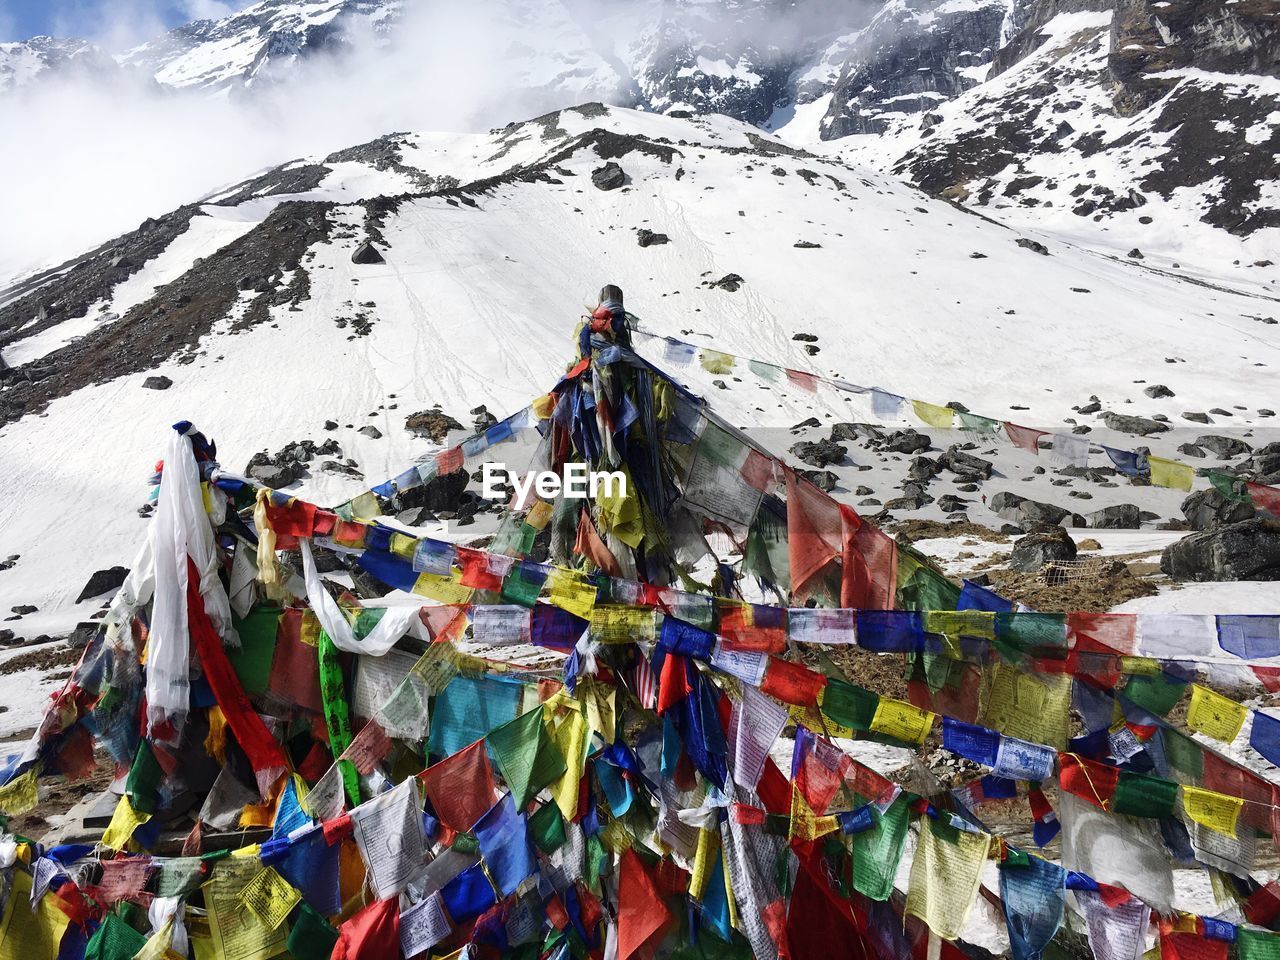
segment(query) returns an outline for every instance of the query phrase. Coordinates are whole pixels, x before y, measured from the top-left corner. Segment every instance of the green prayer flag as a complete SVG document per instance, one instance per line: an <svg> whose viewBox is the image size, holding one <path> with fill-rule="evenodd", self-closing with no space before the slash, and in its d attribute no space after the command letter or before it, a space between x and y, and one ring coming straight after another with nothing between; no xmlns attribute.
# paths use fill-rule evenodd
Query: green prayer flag
<svg viewBox="0 0 1280 960"><path fill-rule="evenodd" d="M1162 737L1165 756L1170 767L1179 777L1180 782L1198 784L1203 783L1203 748L1194 740L1178 731L1165 727L1157 734Z"/></svg>
<svg viewBox="0 0 1280 960"><path fill-rule="evenodd" d="M1177 804L1178 786L1176 782L1149 776L1122 771L1119 776L1111 808L1114 813L1140 817L1155 818L1173 816Z"/></svg>
<svg viewBox="0 0 1280 960"><path fill-rule="evenodd" d="M164 771L156 760L149 742L144 739L140 741L134 760L126 779L125 790L135 811L145 814L152 814L156 810L159 786L164 777Z"/></svg>
<svg viewBox="0 0 1280 960"><path fill-rule="evenodd" d="M296 960L329 960L338 938L338 931L326 921L327 920L304 901L299 906L299 911L291 926L287 942L288 953Z"/></svg>
<svg viewBox="0 0 1280 960"><path fill-rule="evenodd" d="M749 531L742 569L744 576L753 576L764 582L786 590L790 585L790 561L785 520L777 516L765 503L757 512Z"/></svg>
<svg viewBox="0 0 1280 960"><path fill-rule="evenodd" d="M353 625L353 632L356 640L363 640L368 636L381 620L386 612L386 608L372 607L362 607L359 612Z"/></svg>
<svg viewBox="0 0 1280 960"><path fill-rule="evenodd" d="M548 575L548 570L540 565L517 563L513 564L503 581L501 589L501 597L505 601L531 608L535 606Z"/></svg>
<svg viewBox="0 0 1280 960"><path fill-rule="evenodd" d="M330 740L329 744L332 755L336 758L346 750L353 738L346 695L345 683L336 646L323 630L320 630L317 644L318 670L322 701ZM352 806L360 804L359 775L353 764L345 760L339 760L338 764L346 793Z"/></svg>
<svg viewBox="0 0 1280 960"><path fill-rule="evenodd" d="M856 730L865 731L869 729L879 701L879 696L873 692L836 678L830 678L823 693L820 710L835 723Z"/></svg>
<svg viewBox="0 0 1280 960"><path fill-rule="evenodd" d="M146 943L147 938L114 913L108 912L86 946L84 956L86 960L131 960ZM22 908L25 904L15 904L15 907Z"/></svg>
<svg viewBox="0 0 1280 960"><path fill-rule="evenodd" d="M174 858L159 858L153 861L158 867L155 882L155 895L159 897L169 897L184 896L195 890L206 877L204 867L205 861L199 857L178 857Z"/></svg>
<svg viewBox="0 0 1280 960"><path fill-rule="evenodd" d="M1245 483L1238 478L1218 471L1206 471L1206 475L1213 487L1229 502L1252 502Z"/></svg>
<svg viewBox="0 0 1280 960"><path fill-rule="evenodd" d="M856 834L852 836L853 859L853 885L858 892L874 900L883 901L888 899L894 888L894 879L903 853L910 820L910 809L904 797L899 796L883 815L877 815L877 822L874 828Z"/></svg>
<svg viewBox="0 0 1280 960"><path fill-rule="evenodd" d="M1153 676L1131 676L1122 691L1123 696L1150 713L1162 717L1166 715L1181 698L1188 683L1173 678L1163 672Z"/></svg>
<svg viewBox="0 0 1280 960"><path fill-rule="evenodd" d="M249 695L262 693L267 690L275 648L279 618L281 612L280 608L272 605L262 605L255 608L244 618L233 617L233 624L240 638L240 649L227 651L227 658L245 690Z"/></svg>
<svg viewBox="0 0 1280 960"><path fill-rule="evenodd" d="M1000 421L974 414L957 411L961 424L961 428L966 432L980 436L995 436L999 434L1002 426Z"/></svg>
<svg viewBox="0 0 1280 960"><path fill-rule="evenodd" d="M557 804L553 802L542 805L528 820L528 831L536 847L543 853L549 855L566 842L567 838L564 818Z"/></svg>
<svg viewBox="0 0 1280 960"><path fill-rule="evenodd" d="M899 545L898 552L899 557L897 590L898 594L898 608L905 610L955 610L960 596L960 588L931 566L929 561L911 547Z"/></svg>
<svg viewBox="0 0 1280 960"><path fill-rule="evenodd" d="M1067 648L1067 638L1065 613L997 612L995 619L995 644L997 651L1009 661L1016 662L1027 656L1052 659L1065 656Z"/></svg>
<svg viewBox="0 0 1280 960"><path fill-rule="evenodd" d="M748 364L750 371L765 380L773 382L779 380L782 369L781 367L756 360L750 360Z"/></svg>
<svg viewBox="0 0 1280 960"><path fill-rule="evenodd" d="M1280 960L1280 935L1269 931L1253 930L1240 926L1236 927L1235 954L1237 960Z"/></svg>
<svg viewBox="0 0 1280 960"><path fill-rule="evenodd" d="M512 793L516 808L522 811L537 792L564 774L567 769L565 759L548 735L543 720L543 709L541 705L488 733L487 740L488 748Z"/></svg>
<svg viewBox="0 0 1280 960"><path fill-rule="evenodd" d="M451 850L460 854L469 856L477 854L479 850L479 846L477 838L469 834L460 833L455 836L454 842L450 846Z"/></svg>
<svg viewBox="0 0 1280 960"><path fill-rule="evenodd" d="M697 456L702 457L717 465L731 468L735 467L741 457L745 445L738 437L708 421L701 433L697 449Z"/></svg>

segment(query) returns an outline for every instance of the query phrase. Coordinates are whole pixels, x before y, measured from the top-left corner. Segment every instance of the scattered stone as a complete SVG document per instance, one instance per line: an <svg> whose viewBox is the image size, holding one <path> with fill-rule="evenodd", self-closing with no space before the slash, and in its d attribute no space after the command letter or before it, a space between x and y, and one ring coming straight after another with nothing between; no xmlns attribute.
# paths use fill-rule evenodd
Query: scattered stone
<svg viewBox="0 0 1280 960"><path fill-rule="evenodd" d="M173 383L171 379L162 375L148 376L143 382L142 387L146 389L159 390L167 390Z"/></svg>
<svg viewBox="0 0 1280 960"><path fill-rule="evenodd" d="M932 497L918 495L916 496L907 496L890 500L884 504L886 510L919 510L926 506L932 501Z"/></svg>
<svg viewBox="0 0 1280 960"><path fill-rule="evenodd" d="M969 257L971 259L986 259L988 255L978 252L970 252Z"/></svg>
<svg viewBox="0 0 1280 960"><path fill-rule="evenodd" d="M800 249L816 249L821 248L822 244L799 239L793 246Z"/></svg>
<svg viewBox="0 0 1280 960"><path fill-rule="evenodd" d="M1179 453L1192 458L1206 458L1205 452L1195 445L1190 443L1183 443L1177 448Z"/></svg>
<svg viewBox="0 0 1280 960"><path fill-rule="evenodd" d="M991 461L963 452L954 444L938 458L941 465L958 476L971 480L988 479L992 476L993 466Z"/></svg>
<svg viewBox="0 0 1280 960"><path fill-rule="evenodd" d="M670 242L669 236L663 233L658 233L645 228L641 228L637 230L637 237L638 245L643 248L655 245L666 244Z"/></svg>
<svg viewBox="0 0 1280 960"><path fill-rule="evenodd" d="M838 477L830 471L826 470L797 470L799 474L807 479L820 489L828 493L835 489L838 482Z"/></svg>
<svg viewBox="0 0 1280 960"><path fill-rule="evenodd" d="M1102 413L1103 423L1110 429L1120 432L1143 436L1147 436L1152 434L1166 432L1170 429L1168 425L1155 420L1137 416L1120 414L1110 411Z"/></svg>
<svg viewBox="0 0 1280 960"><path fill-rule="evenodd" d="M794 425L791 430L795 431L805 429L820 427L822 423L815 417L811 417Z"/></svg>
<svg viewBox="0 0 1280 960"><path fill-rule="evenodd" d="M873 495L875 491L870 487L863 485L859 485L854 489L854 494L858 496L869 496Z"/></svg>
<svg viewBox="0 0 1280 960"><path fill-rule="evenodd" d="M1104 507L1085 516L1090 528L1099 529L1137 529L1141 526L1140 511L1136 505L1126 503Z"/></svg>
<svg viewBox="0 0 1280 960"><path fill-rule="evenodd" d="M1252 452L1252 446L1246 442L1238 438L1219 435L1202 435L1196 439L1195 445L1211 453L1219 459L1229 459Z"/></svg>
<svg viewBox="0 0 1280 960"><path fill-rule="evenodd" d="M1209 413L1214 415L1230 417L1234 416L1231 412L1220 407L1210 408Z"/></svg>
<svg viewBox="0 0 1280 960"><path fill-rule="evenodd" d="M1166 547L1161 558L1161 570L1175 580L1202 582L1237 581L1280 581L1280 522L1259 517L1194 533Z"/></svg>
<svg viewBox="0 0 1280 960"><path fill-rule="evenodd" d="M592 171L591 177L593 185L603 191L614 190L625 185L627 176L619 164L613 161L609 161L603 166Z"/></svg>
<svg viewBox="0 0 1280 960"><path fill-rule="evenodd" d="M1015 242L1019 246L1042 255L1049 255L1049 250L1045 245L1037 241L1027 238L1017 238Z"/></svg>
<svg viewBox="0 0 1280 960"><path fill-rule="evenodd" d="M1206 424L1211 422L1209 416L1203 412L1183 412L1182 417L1188 421Z"/></svg>
<svg viewBox="0 0 1280 960"><path fill-rule="evenodd" d="M323 425L323 429L327 431L332 431L337 429L339 425L336 421L330 420L326 420Z"/></svg>
<svg viewBox="0 0 1280 960"><path fill-rule="evenodd" d="M957 511L963 511L973 501L949 494L939 497L937 503L939 508L945 512L949 513Z"/></svg>
<svg viewBox="0 0 1280 960"><path fill-rule="evenodd" d="M930 437L911 428L895 431L886 438L882 448L887 451L910 454L927 450L933 445Z"/></svg>
<svg viewBox="0 0 1280 960"><path fill-rule="evenodd" d="M359 245L353 253L351 257L351 261L357 264L366 265L381 264L385 263L385 259L380 251L375 247L371 241L366 240Z"/></svg>
<svg viewBox="0 0 1280 960"><path fill-rule="evenodd" d="M129 573L129 568L122 566L114 566L107 569L99 570L92 574L75 601L77 603L115 591L123 584Z"/></svg>
<svg viewBox="0 0 1280 960"><path fill-rule="evenodd" d="M1098 540L1091 538L1085 538L1077 543L1077 550L1082 551L1092 551L1101 549L1101 544Z"/></svg>
<svg viewBox="0 0 1280 960"><path fill-rule="evenodd" d="M383 435L377 427L372 425L367 425L358 429L358 433L374 440L382 438Z"/></svg>
<svg viewBox="0 0 1280 960"><path fill-rule="evenodd" d="M1144 256L1140 250L1140 249L1135 247L1131 249L1128 253L1128 257L1135 259L1144 259Z"/></svg>
<svg viewBox="0 0 1280 960"><path fill-rule="evenodd" d="M882 502L874 497L868 498L859 501L858 505L863 506L882 506Z"/></svg>
<svg viewBox="0 0 1280 960"><path fill-rule="evenodd" d="M939 459L918 455L912 459L908 471L908 477L919 482L927 483L941 472L942 467Z"/></svg>
<svg viewBox="0 0 1280 960"><path fill-rule="evenodd" d="M745 281L741 276L735 273L730 273L709 284L712 288L718 288L730 292L737 292Z"/></svg>
<svg viewBox="0 0 1280 960"><path fill-rule="evenodd" d="M792 446L789 451L803 462L815 467L820 468L839 463L845 459L848 450L843 446L827 439L822 439L815 442L803 441Z"/></svg>
<svg viewBox="0 0 1280 960"><path fill-rule="evenodd" d="M414 435L421 438L428 438L437 443L444 443L450 430L460 430L464 429L461 423L438 409L417 412L409 415L405 422L405 428Z"/></svg>
<svg viewBox="0 0 1280 960"><path fill-rule="evenodd" d="M1162 384L1155 384L1145 388L1143 392L1148 397L1154 399L1165 398L1175 396L1174 392L1168 387Z"/></svg>
<svg viewBox="0 0 1280 960"><path fill-rule="evenodd" d="M1101 404L1095 400L1092 401L1075 409L1081 414L1086 415L1097 413L1101 410Z"/></svg>
<svg viewBox="0 0 1280 960"><path fill-rule="evenodd" d="M1268 418L1273 417L1276 415L1274 410L1267 408L1259 408L1257 412L1260 417Z"/></svg>
<svg viewBox="0 0 1280 960"><path fill-rule="evenodd" d="M19 617L38 612L38 607L34 605L15 605L10 608L12 614Z"/></svg>
<svg viewBox="0 0 1280 960"><path fill-rule="evenodd" d="M800 332L793 335L792 340L795 341L810 343L815 343L819 340L818 336L808 333Z"/></svg>
<svg viewBox="0 0 1280 960"><path fill-rule="evenodd" d="M1038 572L1050 561L1075 559L1077 552L1076 545L1066 530L1059 526L1049 530L1030 533L1015 542L1009 561L1010 569L1021 572L1031 573Z"/></svg>
<svg viewBox="0 0 1280 960"><path fill-rule="evenodd" d="M72 649L83 649L96 634L101 625L95 620L80 621L66 639L67 646Z"/></svg>

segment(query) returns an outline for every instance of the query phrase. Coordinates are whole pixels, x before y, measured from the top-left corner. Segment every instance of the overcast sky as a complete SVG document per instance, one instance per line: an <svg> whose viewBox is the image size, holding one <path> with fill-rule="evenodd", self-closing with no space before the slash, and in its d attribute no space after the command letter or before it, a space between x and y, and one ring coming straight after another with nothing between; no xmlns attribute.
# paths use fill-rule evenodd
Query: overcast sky
<svg viewBox="0 0 1280 960"><path fill-rule="evenodd" d="M114 48L140 42L168 29L196 18L223 16L248 4L218 0L0 0L0 41L24 40L37 35L87 38Z"/></svg>

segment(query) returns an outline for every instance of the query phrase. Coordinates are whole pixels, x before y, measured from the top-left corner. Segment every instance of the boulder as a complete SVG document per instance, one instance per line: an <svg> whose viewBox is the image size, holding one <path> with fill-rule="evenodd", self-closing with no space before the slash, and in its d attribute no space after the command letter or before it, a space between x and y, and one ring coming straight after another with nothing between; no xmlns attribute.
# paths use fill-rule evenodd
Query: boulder
<svg viewBox="0 0 1280 960"><path fill-rule="evenodd" d="M663 233L658 233L645 228L641 228L637 230L637 237L638 245L642 248L656 245L666 244L670 242L669 236Z"/></svg>
<svg viewBox="0 0 1280 960"><path fill-rule="evenodd" d="M160 375L147 377L141 386L146 389L159 390L165 390L172 386L172 380L166 376Z"/></svg>
<svg viewBox="0 0 1280 960"><path fill-rule="evenodd" d="M360 244L352 254L351 259L353 263L365 265L378 264L386 263L384 257L371 242L366 240Z"/></svg>
<svg viewBox="0 0 1280 960"><path fill-rule="evenodd" d="M1251 519L1256 511L1249 500L1241 502L1228 499L1215 487L1193 491L1182 502L1181 509L1191 528L1195 530L1205 530L1216 525L1229 524Z"/></svg>
<svg viewBox="0 0 1280 960"><path fill-rule="evenodd" d="M100 627L100 622L90 620L79 622L66 639L67 646L73 649L83 649L96 634Z"/></svg>
<svg viewBox="0 0 1280 960"><path fill-rule="evenodd" d="M1175 395L1173 391L1165 385L1161 384L1155 384L1145 388L1143 392L1149 398L1155 399L1171 397Z"/></svg>
<svg viewBox="0 0 1280 960"><path fill-rule="evenodd" d="M890 500L884 504L886 510L916 510L921 509L932 502L932 498L925 495L919 496L906 496Z"/></svg>
<svg viewBox="0 0 1280 960"><path fill-rule="evenodd" d="M1203 582L1236 581L1280 581L1280 522L1260 517L1255 518L1194 533L1166 547L1161 558L1161 570L1175 580Z"/></svg>
<svg viewBox="0 0 1280 960"><path fill-rule="evenodd" d="M616 189L625 185L627 176L621 166L614 161L610 161L603 166L593 170L591 176L593 185L599 189L605 191Z"/></svg>
<svg viewBox="0 0 1280 960"><path fill-rule="evenodd" d="M926 483L938 475L942 468L938 459L930 458L919 454L912 459L907 476L914 480Z"/></svg>
<svg viewBox="0 0 1280 960"><path fill-rule="evenodd" d="M1120 432L1144 436L1168 431L1170 427L1166 424L1156 420L1137 416L1121 414L1106 410L1102 415L1103 422L1108 428Z"/></svg>
<svg viewBox="0 0 1280 960"><path fill-rule="evenodd" d="M737 292L745 281L743 277L735 273L730 273L709 284L712 288L718 288L730 292Z"/></svg>
<svg viewBox="0 0 1280 960"><path fill-rule="evenodd" d="M1048 561L1074 559L1077 554L1076 545L1064 528L1058 527L1049 530L1030 533L1015 542L1009 562L1010 569L1022 572L1033 573L1042 569Z"/></svg>
<svg viewBox="0 0 1280 960"><path fill-rule="evenodd" d="M437 443L443 443L451 430L460 430L464 429L461 423L454 418L437 409L421 411L411 414L406 418L405 427L408 431L418 437L429 439Z"/></svg>
<svg viewBox="0 0 1280 960"><path fill-rule="evenodd" d="M1280 483L1280 442L1272 442L1253 452L1253 456L1239 465L1241 471L1251 473L1257 482L1265 484L1275 484Z"/></svg>
<svg viewBox="0 0 1280 960"><path fill-rule="evenodd" d="M1138 529L1141 523L1140 510L1135 504L1119 504L1106 507L1088 514L1086 518L1089 528L1102 529Z"/></svg>
<svg viewBox="0 0 1280 960"><path fill-rule="evenodd" d="M1250 444L1238 438L1219 435L1203 435L1196 438L1195 445L1212 454L1219 459L1229 459L1253 452Z"/></svg>
<svg viewBox="0 0 1280 960"><path fill-rule="evenodd" d="M1029 238L1017 238L1015 242L1019 246L1045 256L1049 255L1049 251L1045 245Z"/></svg>
<svg viewBox="0 0 1280 960"><path fill-rule="evenodd" d="M377 427L372 425L367 425L360 428L357 432L371 439L380 439L383 435Z"/></svg>
<svg viewBox="0 0 1280 960"><path fill-rule="evenodd" d="M256 463L251 465L246 472L249 477L258 481L268 487L277 489L288 486L301 478L307 472L302 464L295 461L280 463Z"/></svg>
<svg viewBox="0 0 1280 960"><path fill-rule="evenodd" d="M993 465L991 461L963 452L953 445L938 458L941 465L956 474L971 479L988 479L992 476Z"/></svg>
<svg viewBox="0 0 1280 960"><path fill-rule="evenodd" d="M129 568L122 566L113 567L96 571L89 579L76 599L77 603L115 591L123 584L129 573Z"/></svg>
<svg viewBox="0 0 1280 960"><path fill-rule="evenodd" d="M883 432L875 425L861 423L843 422L837 422L831 426L830 439L834 441L854 441L862 437L867 437L878 439L883 437Z"/></svg>
<svg viewBox="0 0 1280 960"><path fill-rule="evenodd" d="M839 463L845 459L847 451L845 447L828 439L822 439L815 442L805 441L797 443L790 448L790 452L799 460L812 466L820 468Z"/></svg>
<svg viewBox="0 0 1280 960"><path fill-rule="evenodd" d="M996 515L1008 520L1016 520L1018 515L1017 511L1020 504L1027 499L1009 491L1001 491L991 497L988 506Z"/></svg>
<svg viewBox="0 0 1280 960"><path fill-rule="evenodd" d="M883 449L889 451L907 454L913 454L927 450L933 445L930 437L913 429L907 429L893 432L886 438Z"/></svg>
<svg viewBox="0 0 1280 960"><path fill-rule="evenodd" d="M834 490L839 478L829 470L798 470L799 475L803 476L824 492L830 492Z"/></svg>
<svg viewBox="0 0 1280 960"><path fill-rule="evenodd" d="M939 498L937 502L940 509L948 513L966 510L968 504L973 501L950 494L946 494Z"/></svg>
<svg viewBox="0 0 1280 960"><path fill-rule="evenodd" d="M1192 411L1182 412L1182 417L1188 421L1206 424L1211 423L1209 416L1203 412Z"/></svg>

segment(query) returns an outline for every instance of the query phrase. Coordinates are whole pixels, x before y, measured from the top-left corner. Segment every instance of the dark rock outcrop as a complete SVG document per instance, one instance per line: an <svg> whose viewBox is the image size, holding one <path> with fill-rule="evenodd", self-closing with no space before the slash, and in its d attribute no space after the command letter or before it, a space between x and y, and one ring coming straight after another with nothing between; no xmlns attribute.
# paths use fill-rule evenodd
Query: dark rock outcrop
<svg viewBox="0 0 1280 960"><path fill-rule="evenodd" d="M1255 510L1248 498L1241 501L1230 500L1215 488L1211 488L1195 490L1184 499L1181 506L1182 511L1190 527L1195 530L1204 530L1216 525L1235 523L1254 517Z"/></svg>
<svg viewBox="0 0 1280 960"><path fill-rule="evenodd" d="M624 186L627 180L627 175L620 165L614 161L610 161L604 165L592 171L591 177L593 185L603 191L610 191Z"/></svg>
<svg viewBox="0 0 1280 960"><path fill-rule="evenodd" d="M123 584L129 573L129 568L121 566L116 566L96 571L89 579L74 602L79 603L115 591Z"/></svg>
<svg viewBox="0 0 1280 960"><path fill-rule="evenodd" d="M1076 545L1066 530L1060 527L1056 527L1050 530L1035 532L1026 535L1014 543L1009 562L1010 569L1029 573L1038 572L1050 561L1075 559L1077 552Z"/></svg>
<svg viewBox="0 0 1280 960"><path fill-rule="evenodd" d="M1090 528L1101 529L1138 529L1141 524L1140 510L1135 504L1118 504L1100 509L1086 515L1086 519Z"/></svg>
<svg viewBox="0 0 1280 960"><path fill-rule="evenodd" d="M1161 556L1161 570L1175 580L1205 582L1232 581L1280 581L1280 522L1260 517L1191 534L1167 547Z"/></svg>

